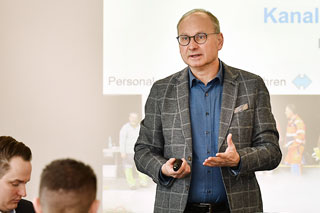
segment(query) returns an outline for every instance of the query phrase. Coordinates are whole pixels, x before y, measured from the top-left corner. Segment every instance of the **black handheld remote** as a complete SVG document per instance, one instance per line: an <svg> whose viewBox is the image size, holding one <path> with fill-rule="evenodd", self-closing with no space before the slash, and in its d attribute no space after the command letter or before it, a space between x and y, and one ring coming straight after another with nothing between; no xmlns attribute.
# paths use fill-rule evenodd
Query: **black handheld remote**
<svg viewBox="0 0 320 213"><path fill-rule="evenodd" d="M173 169L174 171L178 171L181 166L183 161L180 159L176 159L173 165Z"/></svg>

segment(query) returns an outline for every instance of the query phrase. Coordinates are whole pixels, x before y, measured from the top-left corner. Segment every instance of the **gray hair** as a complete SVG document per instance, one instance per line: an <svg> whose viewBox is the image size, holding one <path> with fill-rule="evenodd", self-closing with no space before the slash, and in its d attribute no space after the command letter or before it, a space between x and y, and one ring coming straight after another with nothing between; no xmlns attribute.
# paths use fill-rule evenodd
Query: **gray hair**
<svg viewBox="0 0 320 213"><path fill-rule="evenodd" d="M180 24L184 19L192 14L197 13L203 13L209 16L209 17L213 24L215 31L215 33L220 33L220 27L219 20L210 12L206 10L202 9L195 9L191 10L185 13L180 19L177 25L177 31L179 30L178 28Z"/></svg>

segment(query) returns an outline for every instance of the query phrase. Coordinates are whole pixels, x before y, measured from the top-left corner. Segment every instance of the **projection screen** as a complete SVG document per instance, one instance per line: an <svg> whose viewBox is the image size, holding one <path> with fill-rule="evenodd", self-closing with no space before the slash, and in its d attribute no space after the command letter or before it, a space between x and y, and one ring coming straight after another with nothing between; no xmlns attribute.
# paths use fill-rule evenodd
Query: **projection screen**
<svg viewBox="0 0 320 213"><path fill-rule="evenodd" d="M276 119L280 136L280 144L285 159L287 153L286 142L286 131L288 120L285 114L285 107L290 104L296 106L296 112L305 123L305 134L306 140L303 153L302 174L298 176L292 173L289 166L283 160L276 170L269 172L256 172L261 187L265 212L316 212L314 205L318 199L317 193L319 186L317 178L319 174L319 162L317 156L317 149L320 145L319 132L320 114L318 108L320 101L320 36L319 32L320 22L319 8L320 2L315 0L302 1L278 0L229 0L225 1L209 0L192 1L188 0L162 1L138 0L134 1L122 0L116 1L104 0L103 93L109 104L122 112L117 114L110 113L110 127L103 152L104 157L103 172L103 212L152 212L155 192L155 185L149 177L146 186L139 184L133 189L129 187L126 178L126 169L122 161L120 146L120 131L130 115L135 114L139 120L143 119L143 108L153 82L186 68L179 54L176 25L182 15L189 10L196 8L202 8L210 11L219 19L222 32L224 36L224 45L219 54L219 58L228 65L246 70L261 76L266 84L271 96L272 109ZM132 177L137 183L141 180L138 173L134 172ZM308 199L303 198L308 195Z"/></svg>

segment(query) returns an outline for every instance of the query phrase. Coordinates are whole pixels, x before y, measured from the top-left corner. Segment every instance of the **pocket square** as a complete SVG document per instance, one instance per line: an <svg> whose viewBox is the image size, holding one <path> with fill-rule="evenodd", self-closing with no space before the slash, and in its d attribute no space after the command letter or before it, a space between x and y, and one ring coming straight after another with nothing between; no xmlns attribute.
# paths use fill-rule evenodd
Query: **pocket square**
<svg viewBox="0 0 320 213"><path fill-rule="evenodd" d="M235 108L234 113L238 113L244 111L248 109L248 104L247 103L242 105L241 105Z"/></svg>

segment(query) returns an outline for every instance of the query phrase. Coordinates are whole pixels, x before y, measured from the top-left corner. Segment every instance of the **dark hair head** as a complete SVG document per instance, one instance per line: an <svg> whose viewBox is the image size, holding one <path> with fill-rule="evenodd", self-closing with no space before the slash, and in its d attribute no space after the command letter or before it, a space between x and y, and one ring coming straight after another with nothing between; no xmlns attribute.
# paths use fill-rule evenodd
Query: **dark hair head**
<svg viewBox="0 0 320 213"><path fill-rule="evenodd" d="M88 212L90 206L96 197L96 190L97 181L96 176L94 172L90 166L78 161L71 159L60 159L52 162L44 168L41 175L39 195L40 195L40 203L43 205L50 205L46 208L55 209L60 212L66 211L64 206L69 206L67 211L71 211L71 209L76 212ZM56 204L62 202L60 206L56 205L54 206L49 204ZM72 195L72 201L70 198ZM70 204L71 201L74 204Z"/></svg>
<svg viewBox="0 0 320 213"><path fill-rule="evenodd" d="M25 161L31 161L32 155L30 148L25 145L24 143L16 141L15 139L9 136L0 136L0 179L10 168L10 160L14 157L20 157Z"/></svg>

